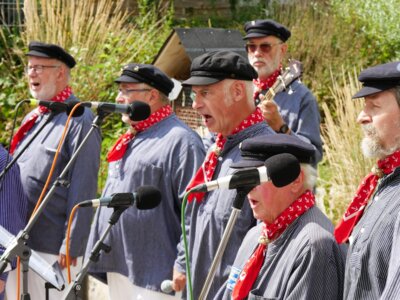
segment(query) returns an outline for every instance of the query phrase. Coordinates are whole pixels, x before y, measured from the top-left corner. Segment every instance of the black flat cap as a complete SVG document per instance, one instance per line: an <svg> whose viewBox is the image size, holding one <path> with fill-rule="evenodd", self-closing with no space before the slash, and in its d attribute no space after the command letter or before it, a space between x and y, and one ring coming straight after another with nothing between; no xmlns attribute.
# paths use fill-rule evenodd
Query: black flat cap
<svg viewBox="0 0 400 300"><path fill-rule="evenodd" d="M254 69L244 57L234 52L228 51L211 51L197 57L192 61L190 74L190 78L182 83L184 85L208 85L227 79L231 79L251 81L259 76Z"/></svg>
<svg viewBox="0 0 400 300"><path fill-rule="evenodd" d="M363 83L363 88L359 91L352 97L353 99L358 98L364 97L370 95L387 90L396 86L400 84L400 61L383 64L368 68L362 71L358 77L359 81Z"/></svg>
<svg viewBox="0 0 400 300"><path fill-rule="evenodd" d="M57 45L53 44L49 44L36 41L31 41L28 46L29 52L25 55L29 56L33 56L49 58L53 58L58 60L66 64L69 68L73 68L76 64L76 62L73 56L72 56L61 47Z"/></svg>
<svg viewBox="0 0 400 300"><path fill-rule="evenodd" d="M173 90L174 84L172 80L164 73L153 65L145 64L131 63L123 67L121 76L114 80L117 83L145 83L153 87L161 92L167 96Z"/></svg>
<svg viewBox="0 0 400 300"><path fill-rule="evenodd" d="M240 168L257 167L262 166L267 159L275 155L283 153L288 153L294 155L300 163L311 163L315 153L314 147L310 144L302 140L295 136L284 134L275 134L271 135L266 135L258 136L244 140L240 146L242 160L231 165L231 168Z"/></svg>
<svg viewBox="0 0 400 300"><path fill-rule="evenodd" d="M291 36L291 32L283 25L275 21L270 19L264 20L256 20L250 21L245 23L244 28L246 34L244 38L245 39L261 37L268 36L272 35L277 37L284 42Z"/></svg>

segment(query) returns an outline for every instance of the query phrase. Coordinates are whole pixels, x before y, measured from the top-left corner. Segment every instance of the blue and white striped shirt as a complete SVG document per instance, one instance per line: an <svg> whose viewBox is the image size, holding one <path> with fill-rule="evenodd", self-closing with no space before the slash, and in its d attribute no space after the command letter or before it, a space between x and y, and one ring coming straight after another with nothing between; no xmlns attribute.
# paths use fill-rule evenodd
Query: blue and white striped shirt
<svg viewBox="0 0 400 300"><path fill-rule="evenodd" d="M11 233L15 235L25 226L27 219L27 200L25 196L21 182L19 168L16 163L5 175L1 181L0 179L0 225ZM0 171L4 170L7 164L7 152L0 144ZM0 255L2 255L5 249L0 245ZM4 273L0 279L4 280L6 277ZM9 161L12 159L10 156Z"/></svg>
<svg viewBox="0 0 400 300"><path fill-rule="evenodd" d="M382 178L379 182L375 195L368 205L364 214L354 229L350 238L350 244L347 256L345 274L344 295L344 299L361 299L366 300L383 298L384 292L394 292L393 286L389 291L387 284L394 284L394 278L389 280L388 275L392 275L399 274L398 270L394 270L389 262L399 262L398 257L398 251L393 251L392 245L398 239L399 233L395 229L397 225L400 211L400 168L398 168L392 173ZM389 273L389 265L392 269ZM395 299L390 297L385 299Z"/></svg>

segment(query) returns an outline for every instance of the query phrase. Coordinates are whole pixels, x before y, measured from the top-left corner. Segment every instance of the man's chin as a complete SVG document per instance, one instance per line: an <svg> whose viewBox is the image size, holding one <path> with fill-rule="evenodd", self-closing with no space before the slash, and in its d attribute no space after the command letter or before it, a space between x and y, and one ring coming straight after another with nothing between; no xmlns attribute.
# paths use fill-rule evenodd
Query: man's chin
<svg viewBox="0 0 400 300"><path fill-rule="evenodd" d="M366 137L362 140L361 145L361 149L364 156L368 158L374 158L381 159L391 154L388 150L384 149L382 145L376 140L372 139L368 137Z"/></svg>
<svg viewBox="0 0 400 300"><path fill-rule="evenodd" d="M274 72L272 71L267 67L265 65L264 67L256 68L255 69L257 72L259 78L267 78Z"/></svg>
<svg viewBox="0 0 400 300"><path fill-rule="evenodd" d="M33 98L35 99L42 100L38 98L41 96L40 95L39 93L34 91L30 90L30 93Z"/></svg>
<svg viewBox="0 0 400 300"><path fill-rule="evenodd" d="M49 99L53 98L53 96L49 96L44 94L43 93L30 90L30 93L33 98L37 100L46 101L51 100Z"/></svg>

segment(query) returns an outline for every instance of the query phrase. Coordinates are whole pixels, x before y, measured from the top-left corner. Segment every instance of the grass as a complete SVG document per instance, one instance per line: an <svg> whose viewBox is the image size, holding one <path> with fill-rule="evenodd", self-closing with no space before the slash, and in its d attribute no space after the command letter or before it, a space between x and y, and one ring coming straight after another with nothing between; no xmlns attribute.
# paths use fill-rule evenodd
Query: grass
<svg viewBox="0 0 400 300"><path fill-rule="evenodd" d="M350 98L361 88L356 77L356 71L351 73L342 72L342 82L332 79L332 83L331 92L334 99L333 105L329 106L325 103L322 103L322 107L325 117L325 122L322 127L322 135L324 143L324 161L321 167L319 186L324 188L326 193L324 201L326 212L330 219L336 222L342 215L348 204L352 199L359 184L364 176L370 172L373 161L364 157L361 152L360 143L362 139L362 133L361 128L356 122L357 117L362 108L363 102L361 99L353 100Z"/></svg>

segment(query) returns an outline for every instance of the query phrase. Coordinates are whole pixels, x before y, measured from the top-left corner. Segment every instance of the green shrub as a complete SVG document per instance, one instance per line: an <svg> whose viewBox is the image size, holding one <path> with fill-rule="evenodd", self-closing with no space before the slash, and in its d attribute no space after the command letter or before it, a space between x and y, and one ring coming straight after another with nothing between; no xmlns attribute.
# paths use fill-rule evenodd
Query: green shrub
<svg viewBox="0 0 400 300"><path fill-rule="evenodd" d="M123 1L103 0L26 0L24 8L25 23L21 32L12 32L3 27L1 31L2 41L2 60L0 66L2 73L8 72L11 76L4 76L0 77L1 129L1 143L8 143L9 132L3 129L9 128L12 112L10 108L14 107L16 102L27 97L28 93L26 81L23 75L23 70L26 63L25 55L29 41L34 40L59 44L69 51L77 61L77 65L71 72L72 79L71 84L75 94L83 101L94 101L113 102L116 96L117 88L113 81L120 73L122 66L130 62L150 63L164 41L170 32L169 19L171 15L168 1L162 2L157 1L142 8L139 16L130 15L123 6ZM106 118L102 127L103 142L102 147L102 165L100 171L99 191L103 186L107 171L106 154L119 135L126 129L120 120L120 116L114 115ZM146 0L140 0L139 4Z"/></svg>

